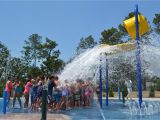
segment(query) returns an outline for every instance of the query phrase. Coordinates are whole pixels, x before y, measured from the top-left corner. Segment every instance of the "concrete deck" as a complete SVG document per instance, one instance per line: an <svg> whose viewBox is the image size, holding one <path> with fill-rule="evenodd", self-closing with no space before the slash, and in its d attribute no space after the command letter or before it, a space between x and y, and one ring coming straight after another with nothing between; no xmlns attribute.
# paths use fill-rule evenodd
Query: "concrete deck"
<svg viewBox="0 0 160 120"><path fill-rule="evenodd" d="M25 113L14 113L12 114L0 115L0 120L41 120L41 114L33 114L29 113L31 114L27 113L29 114ZM47 114L47 120L70 120L69 116L61 114Z"/></svg>

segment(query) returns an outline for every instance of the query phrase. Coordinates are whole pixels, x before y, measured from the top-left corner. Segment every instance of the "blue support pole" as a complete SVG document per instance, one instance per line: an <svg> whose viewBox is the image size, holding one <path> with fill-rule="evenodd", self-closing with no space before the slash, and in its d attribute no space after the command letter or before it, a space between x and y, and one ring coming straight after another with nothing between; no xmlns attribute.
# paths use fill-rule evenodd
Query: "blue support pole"
<svg viewBox="0 0 160 120"><path fill-rule="evenodd" d="M109 86L108 77L108 60L106 58L106 106L108 106L108 90Z"/></svg>
<svg viewBox="0 0 160 120"><path fill-rule="evenodd" d="M6 114L6 110L7 100L7 91L5 89L3 92L3 98L2 107L2 111L5 115Z"/></svg>
<svg viewBox="0 0 160 120"><path fill-rule="evenodd" d="M102 67L101 63L102 59L100 57L100 62L99 73L100 85L100 95L99 102L101 109L102 107Z"/></svg>
<svg viewBox="0 0 160 120"><path fill-rule="evenodd" d="M138 5L136 5L135 8L135 17L136 31L136 45L137 49L136 54L137 65L138 75L138 91L139 105L141 109L142 99L142 87L141 72L141 66L140 53L140 49L139 34L139 29L138 14Z"/></svg>

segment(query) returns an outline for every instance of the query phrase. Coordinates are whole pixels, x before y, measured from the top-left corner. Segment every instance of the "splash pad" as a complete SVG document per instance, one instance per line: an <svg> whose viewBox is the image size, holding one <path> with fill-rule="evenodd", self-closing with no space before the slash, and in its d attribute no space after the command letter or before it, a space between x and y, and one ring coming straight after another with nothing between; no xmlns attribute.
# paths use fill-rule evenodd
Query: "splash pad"
<svg viewBox="0 0 160 120"><path fill-rule="evenodd" d="M136 70L136 59L135 55L136 49L136 42L131 41L131 42L126 43L112 46L106 45L100 45L95 47L95 48L88 50L75 58L72 62L68 64L59 76L61 81L63 81L67 80L71 82L76 82L77 79L81 79L85 81L89 78L91 78L93 83L95 84L99 82L99 66L101 63L102 67L102 71L105 71L106 58L108 61L108 66L109 72L108 70L109 80L110 82L115 80L110 76L115 74L115 66L120 64L118 63L131 64L134 70L135 68ZM98 106L94 100L93 105L91 108L80 109L76 109L68 111L62 111L60 112L70 116L73 120L77 119L78 120L82 120L87 119L85 120L93 119L97 120L116 119L127 119L125 120L132 119L136 120L139 119L143 120L150 119L155 120L160 118L159 114L160 110L160 103L159 101L147 100L141 101L140 105L139 106L139 101L136 99L132 101L127 101L124 107L121 101L117 100L110 99L108 107L102 107ZM151 75L159 75L158 71L160 70L160 66L159 62L158 62L160 58L159 50L159 44L156 44L157 41L153 37L152 35L156 33L150 33L152 34L148 37L151 37L150 42L146 42L143 39L141 43L138 40L138 44L142 46L140 47L142 48L138 49L141 54L141 61L142 69L146 62L149 64L147 69L147 73ZM27 110L28 111L21 110L17 109L19 110L11 110L10 113L31 113L31 111ZM120 80L129 79L126 73L123 73L122 70L119 78ZM101 80L106 78L105 74L102 74L101 79ZM105 104L104 100L102 100L102 105L105 106L104 103ZM100 60L101 58L101 62L100 64ZM130 72L129 69L128 72Z"/></svg>
<svg viewBox="0 0 160 120"><path fill-rule="evenodd" d="M100 98L102 98L102 78L103 80L107 79L108 76L101 73L105 70L105 59L109 64L108 68L107 69L109 68L109 75L114 74L114 67L115 65L120 63L121 62L132 64L134 69L137 69L138 85L138 101L131 101L126 104L128 107L130 115L141 116L154 115L159 113L160 111L159 112L160 107L159 102L146 101L142 101L142 85L141 72L141 68L145 67L145 63L147 62L148 64L146 73L150 75L150 76L155 75L159 76L158 72L160 68L160 64L157 62L160 57L160 54L158 53L159 49L159 43L155 44L157 41L157 39L153 38L154 32L151 33L149 37L150 41L147 41L144 39L140 41L139 34L142 35L148 31L149 27L147 22L144 16L140 15L138 15L138 6L136 6L135 13L135 17L128 20L127 23L125 20L125 26L128 32L132 38L137 40L134 42L126 43L113 46L105 45L100 45L92 49L88 50L77 57L69 64L65 67L64 71L61 73L60 77L62 81L67 80L74 82L78 79L82 79L82 80L86 81L88 77L93 79L92 83L96 84L99 80L100 78L100 89L101 93ZM128 79L127 74L123 73L122 72L119 79L121 80ZM100 99L100 106L102 109L102 99ZM109 78L111 82L114 78ZM106 73L108 74L108 70L106 70L107 72ZM99 64L101 64L100 66L99 68ZM129 26L126 25L129 24ZM106 95L108 91L107 90ZM107 84L106 87L107 89Z"/></svg>

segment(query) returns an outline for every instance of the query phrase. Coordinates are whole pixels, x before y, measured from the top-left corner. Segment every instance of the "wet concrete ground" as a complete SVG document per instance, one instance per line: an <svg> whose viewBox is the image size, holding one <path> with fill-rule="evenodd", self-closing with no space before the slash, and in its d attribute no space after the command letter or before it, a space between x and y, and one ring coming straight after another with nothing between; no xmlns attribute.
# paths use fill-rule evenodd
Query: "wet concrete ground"
<svg viewBox="0 0 160 120"><path fill-rule="evenodd" d="M35 114L27 113L29 114L25 113L12 113L14 114L10 114L2 115L0 116L0 120L41 120L41 114ZM47 114L47 120L70 120L69 116L61 114Z"/></svg>

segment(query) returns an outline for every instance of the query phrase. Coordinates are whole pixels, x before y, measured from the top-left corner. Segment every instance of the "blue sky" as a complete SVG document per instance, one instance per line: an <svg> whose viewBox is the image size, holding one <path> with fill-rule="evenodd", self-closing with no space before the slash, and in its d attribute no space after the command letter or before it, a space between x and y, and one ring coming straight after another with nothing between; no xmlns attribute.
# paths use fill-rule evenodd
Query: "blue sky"
<svg viewBox="0 0 160 120"><path fill-rule="evenodd" d="M34 33L37 33L45 38L45 37L49 37L50 39L55 40L58 44L58 48L61 52L61 58L66 61L73 55L81 37L86 37L91 34L97 42L101 37L100 33L105 29L118 26L118 24L122 23L125 16L130 12L134 10L134 6L137 2L139 6L139 11L145 15L151 22L155 13L160 13L160 1L156 0L139 0L139 2L132 0L116 0L110 1L106 0L106 1L97 0L79 1L81 0L75 1L62 1L64 0L56 1L45 1L41 0L41 1L36 0L32 1L25 1L27 0L21 1L10 0L6 1L0 1L0 41L6 45L11 52L12 56L20 57L21 55L22 46L24 45L24 40L28 39L28 36Z"/></svg>

